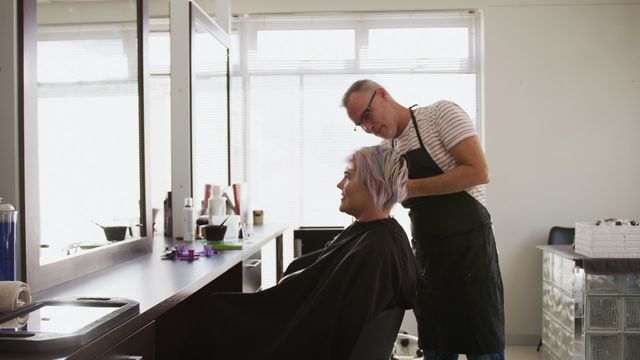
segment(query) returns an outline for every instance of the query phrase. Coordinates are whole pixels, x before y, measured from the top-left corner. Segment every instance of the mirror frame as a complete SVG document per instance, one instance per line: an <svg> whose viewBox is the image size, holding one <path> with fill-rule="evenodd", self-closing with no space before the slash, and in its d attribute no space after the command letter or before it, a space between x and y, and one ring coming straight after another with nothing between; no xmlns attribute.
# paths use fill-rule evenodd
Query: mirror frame
<svg viewBox="0 0 640 360"><path fill-rule="evenodd" d="M227 47L227 92L230 96L230 80L229 55L230 36L220 27L199 7L193 1L183 0L171 0L170 5L170 31L171 53L170 69L171 77L171 177L172 219L172 238L182 237L183 232L182 215L182 206L186 197L193 197L193 153L191 97L192 87L191 58L191 37L196 19L223 44ZM230 138L230 97L227 96L227 149L228 183L231 179Z"/></svg>
<svg viewBox="0 0 640 360"><path fill-rule="evenodd" d="M138 91L139 104L138 109L139 123L140 191L140 220L144 226L141 230L141 238L124 241L80 255L42 265L40 263L40 248L38 175L37 138L28 134L35 134L37 127L37 0L22 0L18 8L18 94L19 123L18 134L19 142L20 201L22 212L20 219L20 233L22 269L22 280L28 283L33 293L111 266L151 251L153 234L147 230L152 229L150 191L148 164L145 160L149 154L149 121L145 115L148 114L147 81L149 77L147 56L148 52L149 17L147 0L136 0Z"/></svg>

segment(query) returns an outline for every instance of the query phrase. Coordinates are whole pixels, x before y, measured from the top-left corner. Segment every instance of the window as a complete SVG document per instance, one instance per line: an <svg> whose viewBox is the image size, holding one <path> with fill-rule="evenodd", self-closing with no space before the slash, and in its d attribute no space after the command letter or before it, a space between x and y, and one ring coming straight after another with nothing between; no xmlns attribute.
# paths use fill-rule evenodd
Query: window
<svg viewBox="0 0 640 360"><path fill-rule="evenodd" d="M246 160L252 207L264 209L268 221L289 223L292 227L306 226L348 225L353 219L338 211L339 191L336 187L345 164L346 156L359 147L376 144L381 140L371 135L355 131L340 103L343 93L353 81L368 77L383 84L402 105L427 105L440 99L456 101L478 123L479 64L478 47L478 15L473 12L457 12L321 15L280 15L248 16L234 25L240 37L241 58L232 63L235 80L244 84L244 122L248 132ZM409 233L407 211L397 205L393 212Z"/></svg>

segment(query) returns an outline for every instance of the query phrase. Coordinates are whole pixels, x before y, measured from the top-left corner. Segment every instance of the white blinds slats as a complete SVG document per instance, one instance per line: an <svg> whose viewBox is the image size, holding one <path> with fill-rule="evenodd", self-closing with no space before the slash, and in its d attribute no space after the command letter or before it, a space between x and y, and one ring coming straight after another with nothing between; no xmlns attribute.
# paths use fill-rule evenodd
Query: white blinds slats
<svg viewBox="0 0 640 360"><path fill-rule="evenodd" d="M343 93L354 80L368 77L383 84L402 105L418 104L426 105L441 99L452 100L467 110L472 119L477 119L477 89L476 14L465 12L434 13L351 14L331 15L278 15L246 16L238 27L241 52L238 61L233 64L238 83L243 79L244 123L249 134L246 146L247 179L250 189L252 206L264 209L269 221L289 223L291 227L306 226L348 225L352 217L338 211L341 191L336 188L346 164L346 157L357 148L378 143L380 139L360 131L356 132L340 103ZM398 205L393 213L408 232L409 221L404 209Z"/></svg>
<svg viewBox="0 0 640 360"><path fill-rule="evenodd" d="M288 74L299 71L309 74L328 73L380 72L447 73L473 73L475 59L472 52L475 21L475 13L468 11L454 12L369 14L283 15L271 15L249 16L244 19L248 33L246 37L247 53L247 70L249 74Z"/></svg>

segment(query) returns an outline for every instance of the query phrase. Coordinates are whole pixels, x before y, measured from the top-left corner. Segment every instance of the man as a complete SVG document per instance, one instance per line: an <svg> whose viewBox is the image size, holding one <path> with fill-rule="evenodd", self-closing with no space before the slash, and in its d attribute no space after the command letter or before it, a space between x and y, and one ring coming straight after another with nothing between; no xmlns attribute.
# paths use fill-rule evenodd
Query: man
<svg viewBox="0 0 640 360"><path fill-rule="evenodd" d="M415 259L403 228L389 216L391 207L404 198L407 173L405 161L392 149L380 146L361 148L353 154L342 179L337 186L341 190L340 211L351 215L357 220L335 238L326 248L316 253L311 265L301 267L296 260L288 268L282 281L276 286L254 294L211 294L204 317L207 321L201 335L187 349L192 352L187 358L204 358L227 359L238 357L256 359L321 359L332 360L349 359L356 341L367 323L377 315L391 308L411 309L415 301L416 277Z"/></svg>
<svg viewBox="0 0 640 360"><path fill-rule="evenodd" d="M424 359L450 360L458 358L458 354L463 353L471 360L504 359L504 324L502 283L490 216L485 206L485 185L489 180L487 164L476 131L467 114L451 101L440 101L425 107L405 107L396 102L380 84L370 80L358 80L345 93L342 103L354 124L383 139L383 145L391 147L403 154L408 164L407 199L401 204L408 208L412 226L412 242L415 249L418 266L418 287L415 313L418 326L419 344L424 352Z"/></svg>

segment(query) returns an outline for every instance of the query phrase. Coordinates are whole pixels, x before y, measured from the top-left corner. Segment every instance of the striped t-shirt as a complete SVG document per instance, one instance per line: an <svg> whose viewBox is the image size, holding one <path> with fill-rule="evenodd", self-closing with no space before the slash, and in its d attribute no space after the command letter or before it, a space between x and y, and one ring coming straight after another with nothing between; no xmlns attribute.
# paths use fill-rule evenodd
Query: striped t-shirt
<svg viewBox="0 0 640 360"><path fill-rule="evenodd" d="M477 136L477 132L467 113L456 104L450 101L442 100L425 107L414 108L414 112L423 143L427 151L443 172L447 172L454 168L457 164L454 158L448 150L455 146L461 141L472 136ZM399 137L395 138L395 149L403 154L414 149L418 149L420 145L411 119L407 126ZM486 190L485 185L478 185L465 190L479 202L484 205L486 201ZM392 147L392 139L382 141L385 146Z"/></svg>

